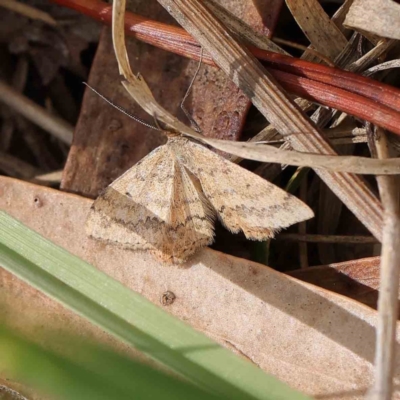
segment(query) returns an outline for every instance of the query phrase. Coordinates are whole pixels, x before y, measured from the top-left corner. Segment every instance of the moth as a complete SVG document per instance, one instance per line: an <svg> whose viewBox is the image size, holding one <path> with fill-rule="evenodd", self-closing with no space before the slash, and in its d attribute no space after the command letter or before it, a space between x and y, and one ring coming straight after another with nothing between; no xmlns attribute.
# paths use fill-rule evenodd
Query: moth
<svg viewBox="0 0 400 400"><path fill-rule="evenodd" d="M129 249L149 252L162 262L182 264L199 249L212 244L214 237L214 222L217 217L227 229L235 233L242 231L249 240L265 240L273 237L276 232L293 224L313 217L313 211L297 198L251 172L227 160L203 146L180 135L169 135L167 143L157 148L108 186L105 190L93 203L86 224L87 233L94 238L110 243L114 243Z"/></svg>

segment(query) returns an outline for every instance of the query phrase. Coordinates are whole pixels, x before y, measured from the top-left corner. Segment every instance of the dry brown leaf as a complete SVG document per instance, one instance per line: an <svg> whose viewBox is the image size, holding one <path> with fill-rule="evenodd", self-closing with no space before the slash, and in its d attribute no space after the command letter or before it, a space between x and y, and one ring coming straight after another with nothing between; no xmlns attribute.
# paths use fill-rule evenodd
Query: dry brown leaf
<svg viewBox="0 0 400 400"><path fill-rule="evenodd" d="M335 264L330 264L299 269L288 272L287 274L298 279L331 291L355 300L368 306L375 310L377 309L379 278L380 257L371 257L368 258L353 260Z"/></svg>
<svg viewBox="0 0 400 400"><path fill-rule="evenodd" d="M391 0L354 0L354 1L347 14L344 23L345 26L362 32L368 32L383 37L396 39L400 39L400 5Z"/></svg>
<svg viewBox="0 0 400 400"><path fill-rule="evenodd" d="M177 296L173 303L165 309L225 345L247 357L263 369L302 391L321 399L361 399L364 392L371 383L376 312L356 302L287 276L258 264L205 249L185 269L172 266L167 268L154 261L149 255L139 254L98 243L87 238L83 224L91 204L91 200L7 178L0 177L0 208L52 241L85 260L161 307L160 297L169 290ZM123 350L123 345L40 293L2 270L1 313L15 326L22 329L32 322L36 338L40 338L44 326L51 324L55 329L70 329L82 335L107 340ZM396 380L400 383L400 360L398 360Z"/></svg>
<svg viewBox="0 0 400 400"><path fill-rule="evenodd" d="M375 290L379 289L379 277L380 257L371 257L363 259L355 260L338 263L330 264L328 266L346 275L352 279L358 282Z"/></svg>

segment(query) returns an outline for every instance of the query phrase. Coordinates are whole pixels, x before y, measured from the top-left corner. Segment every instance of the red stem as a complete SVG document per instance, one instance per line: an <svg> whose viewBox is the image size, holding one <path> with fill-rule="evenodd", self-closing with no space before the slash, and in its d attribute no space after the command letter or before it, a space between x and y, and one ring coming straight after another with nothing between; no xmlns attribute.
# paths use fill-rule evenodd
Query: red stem
<svg viewBox="0 0 400 400"><path fill-rule="evenodd" d="M274 69L269 69L269 71L282 85L285 89L302 97L314 102L319 103L319 99L326 94L327 86L329 91L329 107L335 108L349 114L355 115L361 119L370 121L373 114L374 123L393 132L399 133L399 128L397 125L400 117L399 113L388 107L373 102L368 99L368 106L363 96L338 88L326 85L319 82L310 80L310 79Z"/></svg>
<svg viewBox="0 0 400 400"><path fill-rule="evenodd" d="M378 125L400 135L400 90L371 79L343 70L309 62L249 46L250 51L259 59L263 60L268 70L279 82L284 88L297 95L327 106L335 108ZM131 35L144 42L189 58L199 60L200 56L200 46L186 31L181 28L158 22L126 11L125 20L125 27L127 34ZM56 3L76 10L106 24L111 25L112 6L98 0L51 0ZM215 66L210 54L204 53L202 61L207 64Z"/></svg>

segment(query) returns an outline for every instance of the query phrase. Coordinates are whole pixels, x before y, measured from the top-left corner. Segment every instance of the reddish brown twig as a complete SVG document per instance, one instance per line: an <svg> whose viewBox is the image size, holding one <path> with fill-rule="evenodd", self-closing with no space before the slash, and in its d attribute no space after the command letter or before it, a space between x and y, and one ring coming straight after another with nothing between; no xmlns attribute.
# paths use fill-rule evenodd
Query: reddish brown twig
<svg viewBox="0 0 400 400"><path fill-rule="evenodd" d="M273 69L267 69L280 83L285 89L302 97L315 102L320 103L321 96L329 95L327 99L323 104L342 111L368 121L374 120L374 123L400 135L400 128L397 126L400 116L399 112L373 101L357 94L338 88L327 85L307 78Z"/></svg>
<svg viewBox="0 0 400 400"><path fill-rule="evenodd" d="M329 107L336 108L355 116L364 119L400 135L400 90L365 77L339 69L317 64L248 46L252 53L258 58L264 61L269 71L285 88L295 94ZM200 59L200 47L196 40L181 28L162 23L128 12L125 18L125 26L127 33L147 43L192 59ZM51 0L54 2L73 9L109 25L111 24L111 6L99 0ZM216 66L210 56L204 51L202 61L207 64Z"/></svg>

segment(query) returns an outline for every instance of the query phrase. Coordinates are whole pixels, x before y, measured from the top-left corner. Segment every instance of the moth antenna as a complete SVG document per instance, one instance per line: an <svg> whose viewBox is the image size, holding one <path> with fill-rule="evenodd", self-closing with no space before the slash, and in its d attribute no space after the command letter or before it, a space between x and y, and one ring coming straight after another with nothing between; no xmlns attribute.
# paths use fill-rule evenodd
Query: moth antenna
<svg viewBox="0 0 400 400"><path fill-rule="evenodd" d="M128 112L127 110L120 106L115 104L109 99L100 93L86 82L82 83L95 93L101 98L113 107L137 122L149 128L154 130L163 132L164 130L157 126L152 125L148 123L142 119Z"/></svg>
<svg viewBox="0 0 400 400"><path fill-rule="evenodd" d="M194 75L184 96L181 102L180 107L188 119L194 127L194 128L197 133L201 133L201 130L199 126L192 116L190 114L186 108L185 109L184 103L188 96L191 90L195 80L199 72L202 63L203 55L203 47L201 47L200 57L198 65Z"/></svg>

